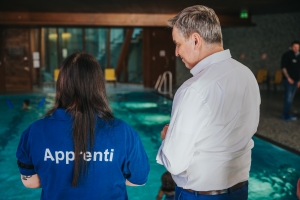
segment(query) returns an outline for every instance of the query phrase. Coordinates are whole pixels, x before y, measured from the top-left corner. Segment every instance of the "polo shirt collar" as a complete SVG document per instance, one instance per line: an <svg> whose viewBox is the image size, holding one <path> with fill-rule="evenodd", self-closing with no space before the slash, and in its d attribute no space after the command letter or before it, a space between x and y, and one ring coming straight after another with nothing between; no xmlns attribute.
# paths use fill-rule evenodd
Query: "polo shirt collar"
<svg viewBox="0 0 300 200"><path fill-rule="evenodd" d="M69 113L67 113L65 109L57 108L50 118L50 119L63 120L69 120L71 117Z"/></svg>
<svg viewBox="0 0 300 200"><path fill-rule="evenodd" d="M190 70L190 73L194 76L201 72L204 69L212 64L220 62L229 58L231 58L231 55L229 49L219 52L215 53L207 57L202 60L197 64Z"/></svg>

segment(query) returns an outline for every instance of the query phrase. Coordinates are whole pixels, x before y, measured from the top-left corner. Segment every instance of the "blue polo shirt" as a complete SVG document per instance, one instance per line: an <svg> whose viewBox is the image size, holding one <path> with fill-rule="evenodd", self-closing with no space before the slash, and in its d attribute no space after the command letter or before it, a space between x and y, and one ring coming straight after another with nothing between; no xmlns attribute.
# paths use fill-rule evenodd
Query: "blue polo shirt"
<svg viewBox="0 0 300 200"><path fill-rule="evenodd" d="M66 113L64 109L57 109L51 117L46 117L31 124L22 134L17 151L16 156L19 161L19 170L22 175L31 175L38 174L40 178L42 189L41 199L49 199L53 200L58 199L70 200L79 199L128 199L125 184L126 179L135 184L141 185L146 183L149 170L149 165L147 156L138 133L133 130L128 124L118 119L111 120L109 123L99 118L96 130L95 146L93 151L89 152L82 152L84 160L87 160L88 172L79 182L77 187L72 188L73 167L74 159L74 150L72 134L72 120L70 115Z"/></svg>

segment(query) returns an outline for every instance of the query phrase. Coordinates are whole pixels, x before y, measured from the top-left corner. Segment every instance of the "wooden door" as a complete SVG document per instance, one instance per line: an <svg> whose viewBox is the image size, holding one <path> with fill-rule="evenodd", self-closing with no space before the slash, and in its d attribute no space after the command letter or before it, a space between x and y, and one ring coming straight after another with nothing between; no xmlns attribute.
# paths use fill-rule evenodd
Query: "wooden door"
<svg viewBox="0 0 300 200"><path fill-rule="evenodd" d="M30 51L29 38L29 28L1 28L0 45L0 63L1 61L0 69L1 77L0 86L0 90L9 91L14 91L31 90L32 88L31 80L32 60Z"/></svg>
<svg viewBox="0 0 300 200"><path fill-rule="evenodd" d="M175 45L172 38L172 32L170 29L162 28L144 28L143 31L143 79L144 87L153 88L159 76L166 71L170 71L173 77L172 81L174 85L176 78L176 73L175 68L176 70L175 51Z"/></svg>

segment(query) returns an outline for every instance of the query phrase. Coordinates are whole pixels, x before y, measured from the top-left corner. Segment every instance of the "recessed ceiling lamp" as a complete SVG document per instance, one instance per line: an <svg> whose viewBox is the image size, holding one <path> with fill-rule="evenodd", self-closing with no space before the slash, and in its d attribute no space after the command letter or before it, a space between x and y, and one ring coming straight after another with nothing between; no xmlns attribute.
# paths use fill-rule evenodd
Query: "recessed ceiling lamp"
<svg viewBox="0 0 300 200"><path fill-rule="evenodd" d="M55 33L51 34L49 34L48 37L50 40L54 40L57 39L57 34Z"/></svg>
<svg viewBox="0 0 300 200"><path fill-rule="evenodd" d="M71 33L62 33L61 35L62 39L67 39L71 38L72 34L71 36Z"/></svg>

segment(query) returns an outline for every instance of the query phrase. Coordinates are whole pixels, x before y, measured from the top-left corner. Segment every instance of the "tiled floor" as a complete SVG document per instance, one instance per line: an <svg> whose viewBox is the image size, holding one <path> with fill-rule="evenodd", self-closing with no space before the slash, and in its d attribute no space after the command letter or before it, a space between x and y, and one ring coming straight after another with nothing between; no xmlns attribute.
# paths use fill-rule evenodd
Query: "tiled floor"
<svg viewBox="0 0 300 200"><path fill-rule="evenodd" d="M300 91L296 95L291 110L294 115L298 117L298 120L294 121L287 122L281 119L281 115L283 110L283 106L284 96L283 92L273 92L261 91L261 100L262 98L260 121L259 126L257 131L257 135L263 136L263 137L282 145L292 149L300 153Z"/></svg>

